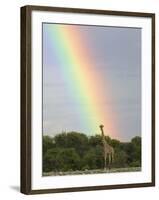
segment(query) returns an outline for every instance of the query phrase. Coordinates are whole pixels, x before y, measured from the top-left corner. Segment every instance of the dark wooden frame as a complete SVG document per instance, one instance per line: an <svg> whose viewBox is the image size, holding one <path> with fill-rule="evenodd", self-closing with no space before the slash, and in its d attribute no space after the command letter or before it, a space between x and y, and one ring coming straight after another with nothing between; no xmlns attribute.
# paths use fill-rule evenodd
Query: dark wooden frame
<svg viewBox="0 0 159 200"><path fill-rule="evenodd" d="M93 190L99 190L112 189L125 188L142 187L155 186L155 14L151 13L126 12L120 11L93 10L89 9L68 8L56 7L32 6L25 6L21 8L21 188L21 192L25 194L55 193L62 192L88 191ZM152 19L152 84L152 130L152 170L151 175L152 179L151 182L145 183L124 184L120 185L110 185L94 186L82 187L68 188L50 189L32 190L31 185L31 115L32 111L31 106L31 91L32 87L31 78L31 21L31 12L35 10L44 11L64 12L93 14L104 15L109 15L130 16L147 17Z"/></svg>

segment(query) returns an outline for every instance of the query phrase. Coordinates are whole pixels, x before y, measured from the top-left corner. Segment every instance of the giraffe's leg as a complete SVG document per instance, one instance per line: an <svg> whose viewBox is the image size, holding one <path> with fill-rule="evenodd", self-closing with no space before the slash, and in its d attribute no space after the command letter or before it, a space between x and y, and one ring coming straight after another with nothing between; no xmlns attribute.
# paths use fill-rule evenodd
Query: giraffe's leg
<svg viewBox="0 0 159 200"><path fill-rule="evenodd" d="M105 154L104 164L104 168L106 171L107 163L107 154Z"/></svg>
<svg viewBox="0 0 159 200"><path fill-rule="evenodd" d="M111 154L109 154L109 168L110 170L111 160Z"/></svg>
<svg viewBox="0 0 159 200"><path fill-rule="evenodd" d="M113 163L114 159L114 154L112 152L112 158L111 163Z"/></svg>

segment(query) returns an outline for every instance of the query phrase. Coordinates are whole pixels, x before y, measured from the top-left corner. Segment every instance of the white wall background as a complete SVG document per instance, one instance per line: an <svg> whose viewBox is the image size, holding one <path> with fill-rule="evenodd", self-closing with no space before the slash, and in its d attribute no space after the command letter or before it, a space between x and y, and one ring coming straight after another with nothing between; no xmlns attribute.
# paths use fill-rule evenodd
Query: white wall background
<svg viewBox="0 0 159 200"><path fill-rule="evenodd" d="M14 1L10 0L1 1L0 10L0 95L0 137L1 135L0 144L0 199L25 200L23 199L34 200L49 200L53 199L56 200L91 199L104 199L111 198L111 200L123 200L128 198L129 200L140 199L148 200L149 199L157 200L159 195L159 136L157 135L158 129L158 125L156 125L156 153L157 153L156 160L156 187L131 189L109 190L103 191L83 192L56 194L40 195L28 196L24 195L19 192L20 176L20 132L20 105L20 32L20 6L32 4L33 5L63 6L68 7L91 8L100 9L146 12L152 12L156 13L156 79L158 79L159 72L158 69L159 65L158 61L159 51L159 41L157 36L159 35L159 0L37 0L18 0ZM156 124L158 123L158 105L156 105ZM157 81L156 82L156 102L159 100L157 90L158 90Z"/></svg>

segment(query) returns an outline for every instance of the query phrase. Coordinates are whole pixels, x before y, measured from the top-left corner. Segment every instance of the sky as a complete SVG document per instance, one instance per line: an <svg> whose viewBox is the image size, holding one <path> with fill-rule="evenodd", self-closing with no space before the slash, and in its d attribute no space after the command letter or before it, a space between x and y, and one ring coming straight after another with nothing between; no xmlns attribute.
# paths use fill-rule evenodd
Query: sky
<svg viewBox="0 0 159 200"><path fill-rule="evenodd" d="M53 136L62 132L75 131L84 133L90 135L100 134L99 124L104 124L105 135L124 141L130 141L133 136L141 136L141 29L137 28L115 27L78 25L54 24L43 23L43 134Z"/></svg>

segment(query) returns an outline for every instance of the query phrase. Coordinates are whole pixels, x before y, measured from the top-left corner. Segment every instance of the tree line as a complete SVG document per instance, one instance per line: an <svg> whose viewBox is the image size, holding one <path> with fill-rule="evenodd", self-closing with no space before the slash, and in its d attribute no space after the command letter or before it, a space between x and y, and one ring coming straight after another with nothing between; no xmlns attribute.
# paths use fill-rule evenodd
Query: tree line
<svg viewBox="0 0 159 200"><path fill-rule="evenodd" d="M102 141L102 137L99 135L92 136L88 136L82 133L74 132L64 132L57 135L53 137L49 136L43 136L43 172L49 172L53 171L56 172L67 171L84 170L103 169L104 167L103 145ZM114 157L114 161L111 167L114 168L137 167L141 167L141 137L137 136L132 138L130 142L121 142L115 139L111 139L109 136L105 136L106 140L114 149L115 153Z"/></svg>

